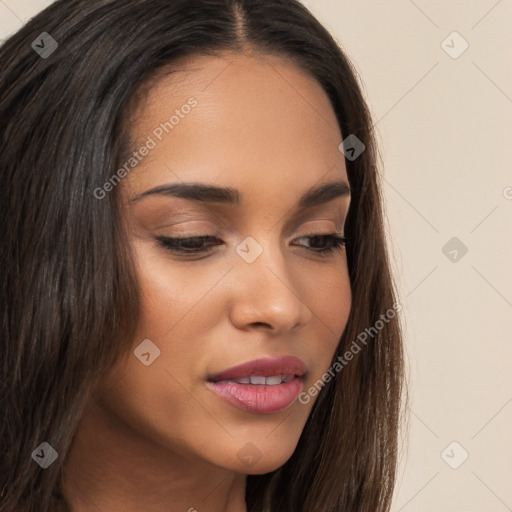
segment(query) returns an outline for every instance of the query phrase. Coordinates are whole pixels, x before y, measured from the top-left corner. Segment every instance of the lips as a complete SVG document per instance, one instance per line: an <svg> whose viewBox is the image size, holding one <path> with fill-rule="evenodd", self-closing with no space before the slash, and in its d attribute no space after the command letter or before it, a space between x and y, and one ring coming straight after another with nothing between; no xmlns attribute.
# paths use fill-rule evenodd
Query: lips
<svg viewBox="0 0 512 512"><path fill-rule="evenodd" d="M298 358L291 356L285 356L277 358L261 358L239 365L232 367L218 373L208 376L207 380L211 382L228 381L235 381L244 379L241 383L260 385L266 384L271 385L279 384L276 378L280 376L282 382L286 382L292 378L297 377L301 378L307 371L307 367L305 363Z"/></svg>
<svg viewBox="0 0 512 512"><path fill-rule="evenodd" d="M260 414L272 414L287 409L295 402L303 387L303 377L307 370L305 363L296 357L286 356L278 358L262 358L245 363L212 375L207 378L206 386L220 398L235 407L251 413Z"/></svg>

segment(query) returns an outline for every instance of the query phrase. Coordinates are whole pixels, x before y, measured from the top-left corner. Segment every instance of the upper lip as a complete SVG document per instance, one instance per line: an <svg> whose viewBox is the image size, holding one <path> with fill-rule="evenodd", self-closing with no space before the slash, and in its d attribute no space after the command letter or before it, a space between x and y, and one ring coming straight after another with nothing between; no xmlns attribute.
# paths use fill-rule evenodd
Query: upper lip
<svg viewBox="0 0 512 512"><path fill-rule="evenodd" d="M218 373L208 376L206 380L217 381L232 379L239 379L252 376L259 376L268 377L280 375L286 376L291 375L300 377L306 373L307 367L305 363L299 358L292 356L284 356L276 358L268 357L260 358L232 367Z"/></svg>

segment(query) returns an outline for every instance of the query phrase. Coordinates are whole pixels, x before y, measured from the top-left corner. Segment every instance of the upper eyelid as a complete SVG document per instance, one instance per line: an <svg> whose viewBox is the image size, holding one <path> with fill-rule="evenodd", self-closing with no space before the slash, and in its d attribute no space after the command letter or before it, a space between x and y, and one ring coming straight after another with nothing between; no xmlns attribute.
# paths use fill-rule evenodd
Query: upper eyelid
<svg viewBox="0 0 512 512"><path fill-rule="evenodd" d="M203 227L196 229L199 231L213 231L221 230L231 234L236 233L237 228L231 224L230 219L224 216L223 212L215 212L210 209L203 211L205 205L199 204L199 210L193 208L180 211L178 215L181 219L176 221L164 222L160 222L157 226L153 225L152 229L180 228L186 231L189 224L204 223ZM299 212L299 214L293 218L288 220L283 226L283 231L288 232L296 231L292 225L300 225L321 222L328 222L332 224L343 226L348 212L344 209L328 207L327 203L313 207L308 211ZM170 214L171 218L175 215ZM330 218L321 218L325 216Z"/></svg>
<svg viewBox="0 0 512 512"><path fill-rule="evenodd" d="M343 237L344 229L344 221L340 222L330 219L317 219L308 223L329 222L332 226L312 227L304 228L304 233L297 234L296 232L289 237L315 236L331 234L336 234ZM196 227L197 234L187 234L187 229L183 227L183 231L165 237L167 238L189 238L209 236L216 237L221 237L216 232L223 231L223 228L217 229L210 225L201 229ZM163 229L175 227L188 223L185 221L180 223L167 225L158 226L156 229ZM227 229L226 232L230 237L236 233L236 229ZM338 229L338 225L342 225L342 229Z"/></svg>

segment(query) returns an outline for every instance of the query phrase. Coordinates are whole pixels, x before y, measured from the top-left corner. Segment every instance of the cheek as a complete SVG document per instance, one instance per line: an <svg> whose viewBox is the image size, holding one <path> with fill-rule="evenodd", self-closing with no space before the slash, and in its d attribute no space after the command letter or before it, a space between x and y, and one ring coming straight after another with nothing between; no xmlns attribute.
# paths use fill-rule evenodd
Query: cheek
<svg viewBox="0 0 512 512"><path fill-rule="evenodd" d="M195 446L202 441L205 423L212 432L216 425L206 413L202 400L193 398L197 384L197 375L202 374L201 362L206 348L204 341L210 328L218 323L219 315L212 297L208 294L219 280L220 271L212 268L207 272L184 270L185 266L171 262L165 257L151 255L149 251L145 256L138 255L138 276L141 292L140 321L134 337L132 349L119 361L103 388L108 390L101 402L108 410L141 435L151 438L184 456L190 455L190 445ZM149 350L151 363L147 366L133 354L144 343L144 352ZM157 357L153 357L155 349L159 351Z"/></svg>
<svg viewBox="0 0 512 512"><path fill-rule="evenodd" d="M324 373L331 363L333 357L347 324L352 304L351 286L345 262L341 267L334 267L327 269L323 272L320 271L306 280L307 291L303 294L307 299L306 303L313 313L312 323L316 326L316 353L314 369L312 368L311 374L317 377Z"/></svg>
<svg viewBox="0 0 512 512"><path fill-rule="evenodd" d="M98 402L109 418L116 418L111 424L116 425L116 439L121 443L125 434L128 445L134 446L139 442L147 455L149 449L155 449L155 457L161 456L163 446L172 452L185 457L200 453L197 448L204 441L205 431L213 432L216 425L206 413L203 405L190 394L185 374L180 375L164 361L164 350L161 355L149 366L144 366L133 356L124 368L125 372L124 376L115 382L111 381L107 391ZM118 428L119 422L125 426ZM185 364L182 357L181 367Z"/></svg>
<svg viewBox="0 0 512 512"><path fill-rule="evenodd" d="M351 308L352 301L351 286L346 265L343 265L341 269L335 269L324 274L320 273L315 283L314 299L317 304L318 311L322 312L321 318L333 333L341 333L345 328Z"/></svg>
<svg viewBox="0 0 512 512"><path fill-rule="evenodd" d="M221 262L214 266L200 263L194 264L173 260L162 251L162 255L153 250L139 251L138 258L138 276L141 292L141 306L139 330L139 334L146 337L160 339L164 338L179 330L186 324L190 330L199 324L190 320L200 311L203 325L207 327L210 320L218 319L218 314L215 310L215 303L210 299L213 291L231 267L225 263Z"/></svg>

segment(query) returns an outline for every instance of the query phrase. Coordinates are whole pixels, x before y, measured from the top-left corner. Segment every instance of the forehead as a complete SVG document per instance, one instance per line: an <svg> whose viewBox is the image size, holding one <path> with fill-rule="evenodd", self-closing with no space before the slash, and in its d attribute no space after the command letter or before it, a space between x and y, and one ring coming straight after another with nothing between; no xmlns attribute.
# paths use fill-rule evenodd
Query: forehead
<svg viewBox="0 0 512 512"><path fill-rule="evenodd" d="M152 148L129 175L130 188L138 189L164 183L182 181L200 181L242 189L250 184L253 189L285 189L297 195L307 187L329 178L341 178L348 182L343 154L337 149L342 139L337 120L326 93L315 79L291 61L276 56L256 54L246 55L224 53L217 56L202 55L180 59L148 80L141 89L127 126L134 151L149 141Z"/></svg>

